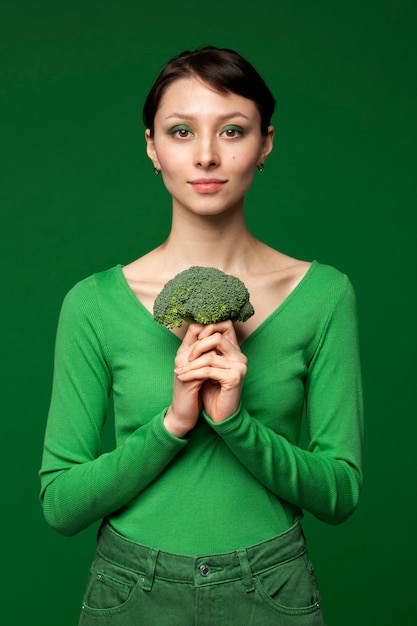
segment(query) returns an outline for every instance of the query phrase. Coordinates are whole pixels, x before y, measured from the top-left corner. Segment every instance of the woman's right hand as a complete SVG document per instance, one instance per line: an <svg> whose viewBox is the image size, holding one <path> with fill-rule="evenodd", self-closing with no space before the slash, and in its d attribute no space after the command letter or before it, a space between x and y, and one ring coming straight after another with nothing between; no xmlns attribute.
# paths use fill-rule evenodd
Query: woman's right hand
<svg viewBox="0 0 417 626"><path fill-rule="evenodd" d="M200 395L200 390L204 380L195 380L187 382L183 382L174 374L173 392L172 401L164 419L165 428L172 434L177 437L182 438L196 425L202 406ZM176 355L175 362L175 367L176 371L188 363L189 357L192 351L192 347L198 340L198 336L204 326L200 324L191 324L188 328L186 333Z"/></svg>

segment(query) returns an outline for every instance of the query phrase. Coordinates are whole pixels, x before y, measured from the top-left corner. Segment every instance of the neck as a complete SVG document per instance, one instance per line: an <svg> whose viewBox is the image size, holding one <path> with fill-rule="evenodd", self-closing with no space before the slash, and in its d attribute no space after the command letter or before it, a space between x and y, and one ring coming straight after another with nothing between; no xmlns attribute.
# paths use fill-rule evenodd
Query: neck
<svg viewBox="0 0 417 626"><path fill-rule="evenodd" d="M214 266L228 273L241 273L248 267L256 254L257 241L247 229L242 210L238 213L207 216L185 215L174 214L170 233L167 239L160 247L160 252L175 271L180 271L193 265Z"/></svg>

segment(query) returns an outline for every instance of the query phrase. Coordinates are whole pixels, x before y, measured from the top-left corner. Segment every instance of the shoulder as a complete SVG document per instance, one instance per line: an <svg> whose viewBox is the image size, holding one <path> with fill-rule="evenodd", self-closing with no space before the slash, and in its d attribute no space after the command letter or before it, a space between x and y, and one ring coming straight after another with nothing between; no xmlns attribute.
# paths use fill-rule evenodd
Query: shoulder
<svg viewBox="0 0 417 626"><path fill-rule="evenodd" d="M108 298L115 290L120 282L121 265L117 265L107 270L91 274L77 282L67 293L64 298L63 305L63 310L73 312L91 310L91 308L97 306L99 300L104 293Z"/></svg>
<svg viewBox="0 0 417 626"><path fill-rule="evenodd" d="M343 291L353 291L349 277L343 272L331 265L323 263L315 259L311 261L304 260L291 257L273 249L269 248L264 259L264 267L268 269L264 274L270 279L270 288L281 290L285 296L296 290L300 286L304 287L308 285L309 289L304 290L310 295L315 294L318 298L326 294L331 295L337 298Z"/></svg>
<svg viewBox="0 0 417 626"><path fill-rule="evenodd" d="M339 326L349 328L352 322L356 324L357 316L356 294L348 275L333 266L314 261L311 267L310 273L310 277L304 291L304 298L302 303L310 318L315 320L319 326L323 324L325 329L330 323L334 324L337 320L341 321Z"/></svg>
<svg viewBox="0 0 417 626"><path fill-rule="evenodd" d="M117 265L106 270L94 273L82 279L73 285L73 286L68 292L66 297L75 297L79 295L90 293L97 289L115 286L114 285L118 283L122 265Z"/></svg>
<svg viewBox="0 0 417 626"><path fill-rule="evenodd" d="M312 280L312 284L317 291L322 297L326 295L336 300L344 294L354 294L354 290L352 284L348 275L335 267L327 264L320 263L319 261L315 260L311 266L310 272Z"/></svg>

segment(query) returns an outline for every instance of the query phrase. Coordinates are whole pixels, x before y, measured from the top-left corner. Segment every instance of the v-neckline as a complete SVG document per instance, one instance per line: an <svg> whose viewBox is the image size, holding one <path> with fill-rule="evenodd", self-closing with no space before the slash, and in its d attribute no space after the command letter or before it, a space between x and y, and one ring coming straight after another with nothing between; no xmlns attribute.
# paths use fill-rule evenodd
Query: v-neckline
<svg viewBox="0 0 417 626"><path fill-rule="evenodd" d="M318 264L318 260L313 260L307 270L297 284L278 306L248 335L244 338L240 345L242 347L256 336L287 306L298 293L311 276ZM174 333L169 329L155 321L152 314L136 295L130 286L123 272L123 265L119 264L115 266L121 283L125 290L129 295L131 300L133 300L146 317L162 330L163 332L167 333L176 340L180 344L182 340Z"/></svg>

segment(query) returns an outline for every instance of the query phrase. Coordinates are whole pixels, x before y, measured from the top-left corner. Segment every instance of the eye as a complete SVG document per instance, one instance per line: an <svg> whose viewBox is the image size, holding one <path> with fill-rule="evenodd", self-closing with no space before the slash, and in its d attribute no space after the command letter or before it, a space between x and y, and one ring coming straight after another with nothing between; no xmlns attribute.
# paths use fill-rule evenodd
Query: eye
<svg viewBox="0 0 417 626"><path fill-rule="evenodd" d="M191 128L185 125L177 125L175 126L169 130L169 134L181 139L187 139L192 133L192 132Z"/></svg>
<svg viewBox="0 0 417 626"><path fill-rule="evenodd" d="M242 127L235 125L230 125L222 129L221 134L227 137L228 138L236 138L241 136L244 134L244 130Z"/></svg>

